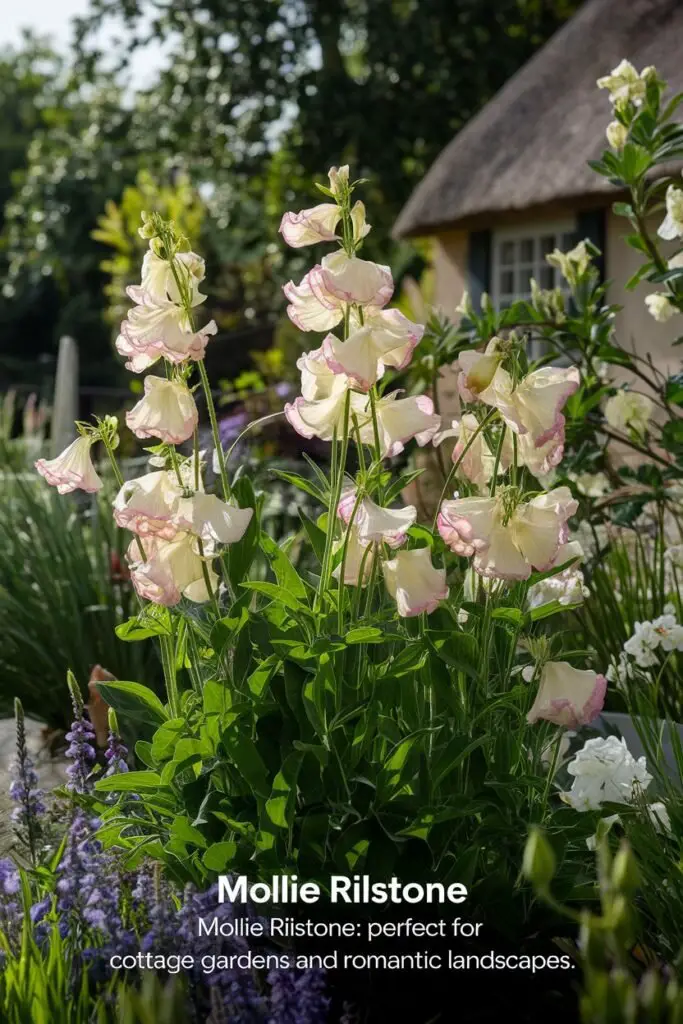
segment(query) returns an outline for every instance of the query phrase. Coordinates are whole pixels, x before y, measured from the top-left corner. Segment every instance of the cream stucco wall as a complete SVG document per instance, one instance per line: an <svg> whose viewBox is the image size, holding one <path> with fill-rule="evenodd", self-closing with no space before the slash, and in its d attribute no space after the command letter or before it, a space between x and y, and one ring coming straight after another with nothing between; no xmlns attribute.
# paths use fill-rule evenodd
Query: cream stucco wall
<svg viewBox="0 0 683 1024"><path fill-rule="evenodd" d="M645 296L664 287L643 281L632 291L627 291L625 285L642 264L644 256L625 242L625 236L632 231L628 221L609 210L607 214L606 233L606 277L612 282L608 291L608 300L623 307L617 316L615 323L616 337L621 346L645 358L651 356L656 367L664 373L679 372L683 365L683 346L673 347L672 343L683 334L683 317L675 317L667 323L658 323L650 315L644 302ZM654 237L661 218L657 218L648 223L648 229ZM671 249L670 243L664 249Z"/></svg>

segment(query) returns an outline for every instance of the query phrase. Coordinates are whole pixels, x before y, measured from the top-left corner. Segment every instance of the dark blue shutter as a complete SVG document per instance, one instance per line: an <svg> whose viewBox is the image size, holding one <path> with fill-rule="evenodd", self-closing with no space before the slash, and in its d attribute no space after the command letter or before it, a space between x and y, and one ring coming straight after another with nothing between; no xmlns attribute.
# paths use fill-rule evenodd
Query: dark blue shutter
<svg viewBox="0 0 683 1024"><path fill-rule="evenodd" d="M599 273L601 282L605 281L606 249L606 208L599 208L577 212L577 232L578 240L588 239L601 251L601 256L594 261Z"/></svg>
<svg viewBox="0 0 683 1024"><path fill-rule="evenodd" d="M468 289L474 308L478 310L483 292L491 291L491 231L485 230L470 233L468 243Z"/></svg>

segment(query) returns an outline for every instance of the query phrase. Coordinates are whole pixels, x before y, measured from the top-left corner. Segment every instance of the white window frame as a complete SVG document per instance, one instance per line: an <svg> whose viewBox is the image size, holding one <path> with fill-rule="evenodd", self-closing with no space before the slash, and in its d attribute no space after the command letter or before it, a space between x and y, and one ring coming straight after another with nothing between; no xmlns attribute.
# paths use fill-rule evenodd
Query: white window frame
<svg viewBox="0 0 683 1024"><path fill-rule="evenodd" d="M541 239L553 235L555 239L554 247L565 251L568 247L562 236L576 236L577 226L575 218L570 217L560 220L512 225L492 230L492 249L490 295L495 308L500 310L502 302L506 305L516 300L530 298L530 291L524 292L518 286L517 271L531 269L532 273L541 287L540 271L542 266L546 265L544 257L541 253ZM503 264L501 258L503 245L510 242L517 243L528 240L532 241L534 248L532 261L521 263L516 250L513 262L509 264ZM503 268L509 268L514 272L513 292L502 292L500 287ZM568 288L558 269L555 268L553 287L559 287L568 295Z"/></svg>

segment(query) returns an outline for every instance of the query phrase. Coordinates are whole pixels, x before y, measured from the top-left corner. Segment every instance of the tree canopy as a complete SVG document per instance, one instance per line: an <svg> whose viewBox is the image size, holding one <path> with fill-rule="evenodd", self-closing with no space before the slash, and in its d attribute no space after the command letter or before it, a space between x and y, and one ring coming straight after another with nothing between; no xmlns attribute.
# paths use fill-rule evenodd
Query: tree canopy
<svg viewBox="0 0 683 1024"><path fill-rule="evenodd" d="M367 253L406 266L414 252L389 248L388 233L402 204L446 143L579 5L576 0L166 0L92 0L88 15L77 20L73 58L55 77L24 86L41 94L34 123L22 122L13 171L4 235L9 276L4 300L49 293L51 322L43 324L41 344L65 331L89 338L88 374L99 380L108 330L102 318L102 246L90 235L108 199L117 201L142 168L165 184L180 170L200 189L208 208L203 223L211 253L221 265L221 284L233 326L272 322L282 309L279 284L303 270L301 257L278 246L275 233L282 211L314 197L313 182L333 164L352 163L354 175L367 178L366 197L376 215ZM132 91L119 85L135 51L153 42L162 45L166 63L149 87ZM6 57L8 69L23 63L35 76L37 58L26 52ZM4 330L18 341L25 309L14 323L3 306ZM3 151L0 156L0 188L8 189Z"/></svg>

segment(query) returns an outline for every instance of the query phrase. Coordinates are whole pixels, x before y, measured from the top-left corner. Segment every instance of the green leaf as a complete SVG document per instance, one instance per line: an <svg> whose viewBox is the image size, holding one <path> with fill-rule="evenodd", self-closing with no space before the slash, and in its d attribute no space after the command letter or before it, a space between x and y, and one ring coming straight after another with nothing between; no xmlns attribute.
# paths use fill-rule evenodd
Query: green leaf
<svg viewBox="0 0 683 1024"><path fill-rule="evenodd" d="M234 590L247 575L253 563L259 544L260 527L259 518L259 509L252 483L247 476L240 476L233 485L232 492L232 499L243 509L253 508L253 514L246 531L240 541L228 546L223 556L227 566L228 576Z"/></svg>
<svg viewBox="0 0 683 1024"><path fill-rule="evenodd" d="M116 634L122 641L133 642L160 635L171 635L172 631L171 626L170 614L167 608L159 605L149 605L137 615L120 624L115 627Z"/></svg>
<svg viewBox="0 0 683 1024"><path fill-rule="evenodd" d="M296 613L306 613L311 614L310 609L292 593L280 584L261 581L249 581L241 583L241 586L250 590L268 597L272 601Z"/></svg>
<svg viewBox="0 0 683 1024"><path fill-rule="evenodd" d="M237 850L237 844L232 841L225 841L212 844L204 853L202 857L202 862L208 870L218 873L224 873L235 857Z"/></svg>
<svg viewBox="0 0 683 1024"><path fill-rule="evenodd" d="M187 724L184 718L179 718L166 721L155 733L152 742L151 749L152 757L158 762L164 761L171 757L178 741L181 736L187 729Z"/></svg>
<svg viewBox="0 0 683 1024"><path fill-rule="evenodd" d="M492 618L498 620L502 620L515 626L521 628L524 622L525 615L519 608L513 607L499 607L492 612Z"/></svg>
<svg viewBox="0 0 683 1024"><path fill-rule="evenodd" d="M127 718L155 725L168 720L168 715L161 701L153 691L139 683L114 681L116 682L97 682L97 689L106 703L118 713Z"/></svg>
<svg viewBox="0 0 683 1024"><path fill-rule="evenodd" d="M432 776L433 786L435 790L448 776L460 764L476 749L482 746L487 740L488 736L482 735L467 745L465 737L457 736L452 739L441 754L436 760L433 767Z"/></svg>
<svg viewBox="0 0 683 1024"><path fill-rule="evenodd" d="M368 643L380 643L384 638L384 634L379 628L371 626L365 626L361 627L356 627L350 630L343 638L345 643L349 645Z"/></svg>
<svg viewBox="0 0 683 1024"><path fill-rule="evenodd" d="M300 509L299 513L302 523L317 559L322 565L326 542L326 534Z"/></svg>
<svg viewBox="0 0 683 1024"><path fill-rule="evenodd" d="M189 820L186 816L182 815L176 817L171 826L171 832L174 837L185 843L204 849L207 844L206 839L199 829L190 824Z"/></svg>
<svg viewBox="0 0 683 1024"><path fill-rule="evenodd" d="M159 789L161 785L161 777L157 772L149 771L133 771L125 773L120 773L100 779L95 784L95 790L102 792L153 790Z"/></svg>
<svg viewBox="0 0 683 1024"><path fill-rule="evenodd" d="M265 810L268 817L273 824L281 828L290 828L293 823L296 795L296 784L303 756L303 752L297 751L288 755L275 778L271 795L266 804Z"/></svg>
<svg viewBox="0 0 683 1024"><path fill-rule="evenodd" d="M666 383L665 396L668 402L677 405L683 405L683 374L678 374L669 378Z"/></svg>
<svg viewBox="0 0 683 1024"><path fill-rule="evenodd" d="M298 474L275 469L270 471L277 477L308 494L321 504L325 505L325 498L320 489L313 483Z"/></svg>
<svg viewBox="0 0 683 1024"><path fill-rule="evenodd" d="M222 744L227 754L257 796L267 799L271 792L266 765L263 761L253 740L245 734L240 732L234 725L223 732L221 739Z"/></svg>
<svg viewBox="0 0 683 1024"><path fill-rule="evenodd" d="M303 581L280 546L266 534L261 534L261 548L266 556L279 584L286 592L294 597L306 602L307 598L307 592Z"/></svg>
<svg viewBox="0 0 683 1024"><path fill-rule="evenodd" d="M213 680L209 680L204 685L202 693L203 701L203 706L205 714L221 714L230 709L232 702L232 693L227 684Z"/></svg>
<svg viewBox="0 0 683 1024"><path fill-rule="evenodd" d="M448 664L457 669L476 679L478 672L478 666L477 662L478 648L476 638L471 634L454 630L448 633L433 631L427 633L428 640L439 657Z"/></svg>
<svg viewBox="0 0 683 1024"><path fill-rule="evenodd" d="M247 679L248 688L255 697L261 697L273 676L281 665L281 658L275 654L270 656L264 661L251 673Z"/></svg>

